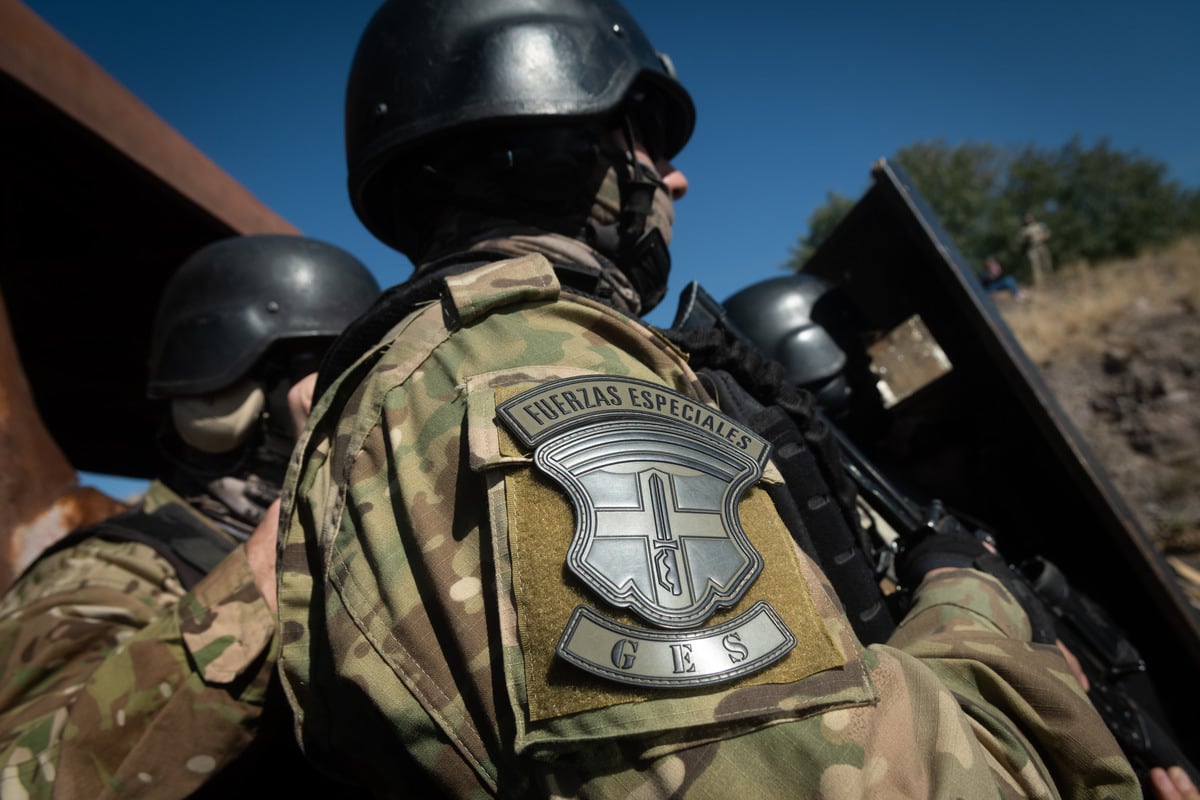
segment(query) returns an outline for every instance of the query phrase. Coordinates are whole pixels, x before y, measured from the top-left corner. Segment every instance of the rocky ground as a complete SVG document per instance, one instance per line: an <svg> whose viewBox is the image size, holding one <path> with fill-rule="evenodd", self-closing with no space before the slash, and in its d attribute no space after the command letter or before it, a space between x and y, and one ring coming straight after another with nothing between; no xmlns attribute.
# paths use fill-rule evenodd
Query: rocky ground
<svg viewBox="0 0 1200 800"><path fill-rule="evenodd" d="M1200 302L1200 242L1189 241L1133 261L1089 267L1076 265L1059 271L1047 285L1031 292L1025 303L998 296L998 305L1063 407L1088 442L1121 493L1174 566L1185 589L1200 608Z"/></svg>

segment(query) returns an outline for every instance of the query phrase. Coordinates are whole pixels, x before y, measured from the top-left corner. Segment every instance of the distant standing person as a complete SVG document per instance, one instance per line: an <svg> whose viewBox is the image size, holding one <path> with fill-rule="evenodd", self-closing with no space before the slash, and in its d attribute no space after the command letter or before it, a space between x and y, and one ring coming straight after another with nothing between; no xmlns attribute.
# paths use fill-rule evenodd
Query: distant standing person
<svg viewBox="0 0 1200 800"><path fill-rule="evenodd" d="M1052 268L1051 254L1047 242L1050 237L1050 230L1045 224L1035 219L1032 213L1027 212L1024 216L1024 224L1019 233L1020 242L1025 248L1031 266L1033 285L1040 289Z"/></svg>

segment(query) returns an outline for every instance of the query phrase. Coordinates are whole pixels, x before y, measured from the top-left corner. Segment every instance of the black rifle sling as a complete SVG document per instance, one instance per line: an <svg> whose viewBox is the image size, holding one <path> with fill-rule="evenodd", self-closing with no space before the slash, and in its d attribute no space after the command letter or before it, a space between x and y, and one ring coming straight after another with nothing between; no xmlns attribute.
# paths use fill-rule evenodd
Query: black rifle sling
<svg viewBox="0 0 1200 800"><path fill-rule="evenodd" d="M691 365L712 387L721 409L771 442L773 460L785 480L785 486L767 489L798 545L818 563L831 582L860 640L866 644L886 641L896 626L858 531L857 491L843 469L840 450L829 428L817 417L811 396L785 383L782 367L763 359L759 354L714 328L663 331L689 354Z"/></svg>
<svg viewBox="0 0 1200 800"><path fill-rule="evenodd" d="M136 542L150 547L171 564L185 590L190 590L238 545L231 535L224 535L198 520L186 509L173 504L167 504L150 513L135 509L72 532L47 549L35 560L35 564L53 554L93 539L115 542Z"/></svg>
<svg viewBox="0 0 1200 800"><path fill-rule="evenodd" d="M702 368L697 373L724 412L762 435L758 422L767 420L768 409L748 394L728 372ZM793 538L804 552L817 559L817 550L796 500L788 486L771 482L762 484L764 489L771 498ZM778 446L775 440L771 440L773 456L778 456Z"/></svg>
<svg viewBox="0 0 1200 800"><path fill-rule="evenodd" d="M779 405L763 406L748 396L737 403L731 398L745 391L728 372L701 368L697 373L718 386L721 409L771 442L773 460L786 484L768 486L767 490L798 545L817 561L833 586L859 639L866 644L886 641L895 627L869 560L858 546L818 463L815 450L809 446L793 419ZM747 416L739 416L746 409L753 409L753 404L759 407Z"/></svg>

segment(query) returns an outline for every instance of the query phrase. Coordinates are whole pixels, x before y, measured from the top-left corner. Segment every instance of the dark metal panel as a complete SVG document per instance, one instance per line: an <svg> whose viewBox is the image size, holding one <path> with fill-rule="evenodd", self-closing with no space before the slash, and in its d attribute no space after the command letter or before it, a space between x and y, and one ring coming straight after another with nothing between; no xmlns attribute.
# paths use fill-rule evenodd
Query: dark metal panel
<svg viewBox="0 0 1200 800"><path fill-rule="evenodd" d="M914 314L919 315L954 365L950 372L887 412L887 430L859 443L875 463L919 496L936 497L1000 530L1005 554L1016 560L1039 552L1057 563L1075 586L1102 601L1146 657L1159 691L1173 706L1168 710L1181 732L1192 731L1200 705L1193 678L1200 673L1200 618L1178 586L1171 571L1082 438L1066 416L981 285L906 175L897 167L881 160L872 171L873 185L803 269L843 285L866 318L870 337L888 332Z"/></svg>

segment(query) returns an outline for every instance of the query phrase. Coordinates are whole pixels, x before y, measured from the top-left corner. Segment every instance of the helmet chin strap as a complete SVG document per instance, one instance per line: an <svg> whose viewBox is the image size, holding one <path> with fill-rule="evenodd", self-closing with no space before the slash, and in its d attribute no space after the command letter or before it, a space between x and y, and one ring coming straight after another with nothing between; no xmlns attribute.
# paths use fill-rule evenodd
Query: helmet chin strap
<svg viewBox="0 0 1200 800"><path fill-rule="evenodd" d="M620 209L617 222L609 225L589 224L589 234L594 246L611 259L628 278L640 296L642 315L653 309L665 296L670 267L670 256L663 233L656 227L647 227L647 221L652 211L655 192L665 189L662 179L653 168L639 160L633 151L634 131L630 117L623 114L622 123L627 148L616 151L621 165L617 170L620 199Z"/></svg>

